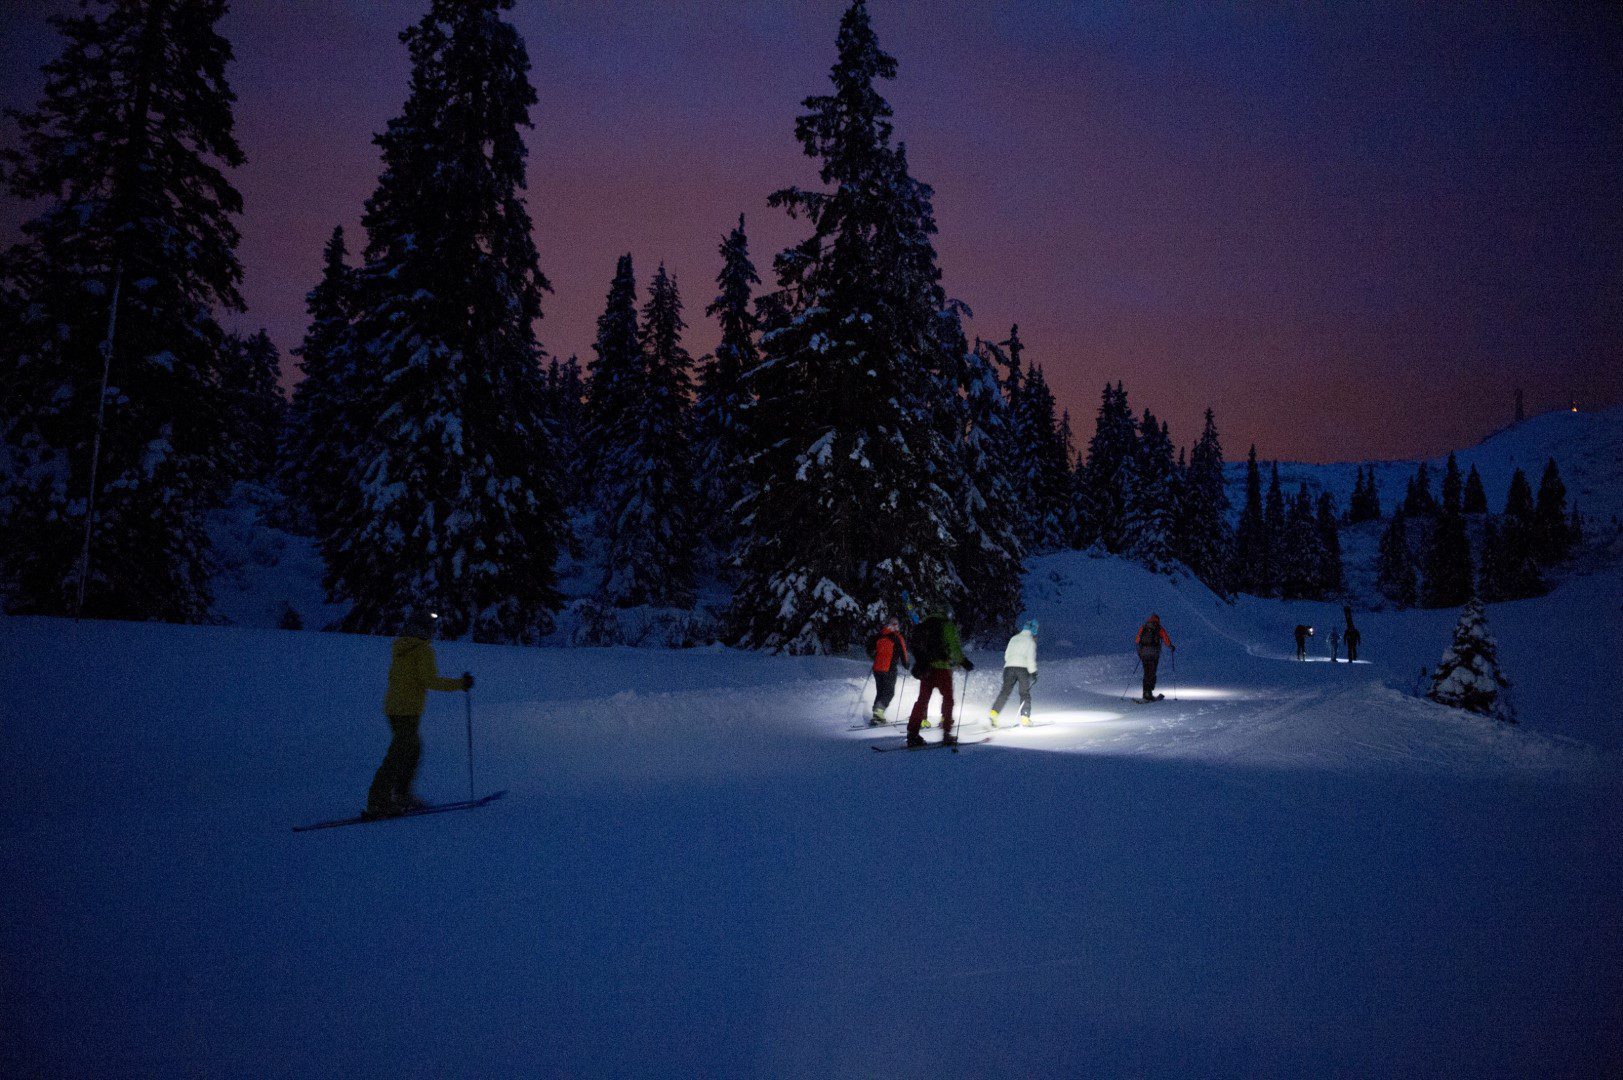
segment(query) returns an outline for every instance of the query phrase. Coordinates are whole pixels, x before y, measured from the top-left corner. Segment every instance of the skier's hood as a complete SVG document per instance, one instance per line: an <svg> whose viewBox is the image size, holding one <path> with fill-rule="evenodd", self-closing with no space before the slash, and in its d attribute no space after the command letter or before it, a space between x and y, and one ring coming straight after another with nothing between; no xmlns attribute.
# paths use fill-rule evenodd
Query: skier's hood
<svg viewBox="0 0 1623 1080"><path fill-rule="evenodd" d="M394 640L392 647L392 656L397 660L421 648L427 647L428 643L425 639L412 636L403 635Z"/></svg>

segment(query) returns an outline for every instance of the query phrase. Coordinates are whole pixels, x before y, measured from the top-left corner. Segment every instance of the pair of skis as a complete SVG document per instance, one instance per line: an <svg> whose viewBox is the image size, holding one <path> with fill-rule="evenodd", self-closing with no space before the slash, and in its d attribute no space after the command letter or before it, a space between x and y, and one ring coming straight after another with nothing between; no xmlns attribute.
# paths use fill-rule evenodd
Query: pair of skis
<svg viewBox="0 0 1623 1080"><path fill-rule="evenodd" d="M417 817L485 806L507 794L505 789L488 795L473 799L437 804L431 804L387 815L361 815L293 827L293 832L302 832L375 822L398 820L402 818Z"/></svg>
<svg viewBox="0 0 1623 1080"><path fill-rule="evenodd" d="M955 740L951 742L936 740L928 741L921 745L907 745L875 746L871 748L876 752L913 751L936 749L950 749L956 753L961 746L977 745L990 741L990 735L979 738L962 740Z"/></svg>

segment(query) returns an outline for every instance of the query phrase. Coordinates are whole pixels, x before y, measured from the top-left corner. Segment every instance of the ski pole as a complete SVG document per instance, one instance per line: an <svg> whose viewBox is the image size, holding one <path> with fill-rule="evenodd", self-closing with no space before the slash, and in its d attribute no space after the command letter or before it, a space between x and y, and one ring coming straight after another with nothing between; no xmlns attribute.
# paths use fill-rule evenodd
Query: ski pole
<svg viewBox="0 0 1623 1080"><path fill-rule="evenodd" d="M873 678L874 672L870 669L866 677L858 688L857 692L848 711L853 724L859 720L859 708L868 684Z"/></svg>
<svg viewBox="0 0 1623 1080"><path fill-rule="evenodd" d="M1174 648L1171 653L1171 666L1173 698L1175 702L1178 700L1178 682L1176 666L1176 651Z"/></svg>
<svg viewBox="0 0 1623 1080"><path fill-rule="evenodd" d="M471 688L465 688L465 703L468 765L469 795L470 802L475 798L474 788L473 753L472 727Z"/></svg>

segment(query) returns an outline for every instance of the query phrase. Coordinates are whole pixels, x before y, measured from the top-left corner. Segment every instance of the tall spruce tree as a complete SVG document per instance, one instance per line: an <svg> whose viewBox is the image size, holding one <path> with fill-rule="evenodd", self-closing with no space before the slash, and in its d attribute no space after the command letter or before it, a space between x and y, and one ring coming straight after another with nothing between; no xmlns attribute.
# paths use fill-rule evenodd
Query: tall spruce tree
<svg viewBox="0 0 1623 1080"><path fill-rule="evenodd" d="M1119 553L1125 550L1126 504L1126 471L1136 454L1139 428L1134 420L1123 385L1118 381L1113 387L1107 383L1103 390L1094 434L1089 443L1086 463L1080 478L1080 496L1082 515L1094 523L1089 540L1099 542L1108 552Z"/></svg>
<svg viewBox="0 0 1623 1080"><path fill-rule="evenodd" d="M1207 407L1203 432L1191 452L1182 483L1175 553L1203 583L1221 596L1232 592L1231 576L1235 549L1235 535L1228 522L1230 505L1226 491L1223 453L1213 411Z"/></svg>
<svg viewBox="0 0 1623 1080"><path fill-rule="evenodd" d="M587 494L587 484L582 469L577 467L586 453L586 387L578 357L572 354L566 361L550 359L546 371L546 393L548 425L554 460L558 467L553 470L561 504L569 508L578 507Z"/></svg>
<svg viewBox="0 0 1623 1080"><path fill-rule="evenodd" d="M1325 563L1325 553L1312 498L1305 483L1300 484L1298 493L1289 500L1279 560L1279 584L1281 595L1286 599L1320 599L1323 594L1323 570Z"/></svg>
<svg viewBox="0 0 1623 1080"><path fill-rule="evenodd" d="M1492 587L1484 598L1498 600L1524 598L1542 594L1546 588L1536 555L1537 531L1533 493L1525 474L1518 468L1513 473L1499 525L1499 555L1496 566L1490 569L1489 576Z"/></svg>
<svg viewBox="0 0 1623 1080"><path fill-rule="evenodd" d="M776 440L755 456L737 560L742 575L730 614L735 637L745 646L812 654L840 651L886 616L903 610L904 593L922 602L962 602L965 590L957 572L954 493L964 483L959 458L948 441L939 394L949 372L936 319L947 306L934 251L930 189L909 175L904 149L892 141L892 111L875 84L895 77L896 63L878 44L864 0L855 0L841 18L831 92L806 99L795 133L807 155L820 160L821 190L779 190L770 200L809 222L812 234L775 259L778 288L761 341L762 359L751 377L761 424Z"/></svg>
<svg viewBox="0 0 1623 1080"><path fill-rule="evenodd" d="M620 427L635 398L643 360L636 300L636 281L631 253L619 257L606 299L604 311L598 318L586 411L587 453L583 463L594 478L601 474L601 449ZM589 494L594 507L599 504L595 486Z"/></svg>
<svg viewBox="0 0 1623 1080"><path fill-rule="evenodd" d="M1273 584L1267 526L1264 512L1261 479L1255 444L1248 450L1244 502L1235 535L1235 556L1231 575L1237 590L1264 597L1271 593Z"/></svg>
<svg viewBox="0 0 1623 1080"><path fill-rule="evenodd" d="M1462 510L1466 515L1484 514L1488 513L1488 504L1484 486L1477 468L1473 463L1466 479L1462 501Z"/></svg>
<svg viewBox="0 0 1623 1080"><path fill-rule="evenodd" d="M958 441L961 448L965 481L960 498L960 512L964 525L956 532L959 540L956 562L966 593L960 623L966 638L987 640L1006 635L1022 608L1022 516L1014 479L1018 472L1018 448L1012 436L1011 411L993 355L983 347L966 350L962 367L962 394L952 396L962 402L963 422ZM960 342L963 333L955 311L944 312L941 331L952 348L954 334Z"/></svg>
<svg viewBox="0 0 1623 1080"><path fill-rule="evenodd" d="M1534 515L1534 554L1545 566L1553 566L1566 558L1571 546L1565 485L1561 478L1555 460L1549 458L1538 489Z"/></svg>
<svg viewBox="0 0 1623 1080"><path fill-rule="evenodd" d="M1437 518L1427 550L1424 574L1423 600L1426 607L1458 606L1470 598L1474 584L1474 572L1471 550L1462 511L1462 483L1455 457L1451 454L1448 459Z"/></svg>
<svg viewBox="0 0 1623 1080"><path fill-rule="evenodd" d="M1344 590L1344 573L1339 532L1339 521L1333 496L1325 490L1318 498L1316 510L1316 521L1322 561L1319 586L1320 596L1338 595Z"/></svg>
<svg viewBox="0 0 1623 1080"><path fill-rule="evenodd" d="M1122 535L1122 553L1153 571L1166 571L1173 563L1173 535L1177 509L1177 476L1171 440L1166 428L1145 408L1134 450L1122 469L1124 496Z"/></svg>
<svg viewBox="0 0 1623 1080"><path fill-rule="evenodd" d="M1419 602L1418 575L1407 532L1406 518L1401 504L1395 507L1391 520L1380 541L1377 569L1377 586L1381 593L1400 607L1413 607Z"/></svg>
<svg viewBox="0 0 1623 1080"><path fill-rule="evenodd" d="M745 379L759 359L756 344L757 320L752 303L753 287L761 281L749 256L744 216L740 216L738 225L720 244L722 267L717 279L719 292L705 312L718 320L722 336L713 356L703 371L692 413L694 469L698 485L698 507L702 529L716 549L725 555L730 549L737 526L735 510L746 494L747 460L756 446L749 429L753 402Z"/></svg>
<svg viewBox="0 0 1623 1080"><path fill-rule="evenodd" d="M1022 441L1022 455L1015 484L1025 505L1029 532L1024 538L1028 548L1038 552L1051 552L1065 547L1073 540L1070 534L1072 491L1068 442L1056 416L1056 403L1041 366L1033 365L1027 371L1015 404L1015 429Z"/></svg>
<svg viewBox="0 0 1623 1080"><path fill-rule="evenodd" d="M1407 487L1403 505L1404 513L1410 518L1433 518L1438 512L1438 505L1430 485L1430 471L1427 463L1421 462Z"/></svg>
<svg viewBox="0 0 1623 1080"><path fill-rule="evenodd" d="M34 111L12 112L21 140L4 154L8 187L19 200L44 204L0 262L0 287L11 313L0 348L0 490L0 571L11 611L176 621L201 620L209 609L207 542L201 517L232 477L229 400L221 388L232 360L216 310L241 310L236 225L242 199L223 171L244 161L233 131L233 95L225 75L232 48L216 31L225 0L126 0L87 5L79 15L52 20L66 42L60 55L44 66L44 95Z"/></svg>
<svg viewBox="0 0 1623 1080"><path fill-rule="evenodd" d="M369 239L350 341L368 398L369 430L341 434L364 441L337 510L338 526L322 537L334 597L353 604L343 626L365 632L393 632L412 613L438 611L442 633L483 641L530 642L549 631L557 604L555 564L565 525L554 489L540 351L533 331L549 284L541 272L524 194L528 111L536 101L523 39L503 17L513 0L433 0L423 19L400 34L411 58L410 90L403 111L378 138L384 169L363 216Z"/></svg>
<svg viewBox="0 0 1623 1080"><path fill-rule="evenodd" d="M1288 529L1289 504L1282 491L1277 460L1271 464L1271 475L1264 509L1265 541L1267 554L1266 563L1269 573L1269 591L1263 595L1278 596L1283 588L1287 572L1286 562L1289 552L1290 539Z"/></svg>
<svg viewBox="0 0 1623 1080"><path fill-rule="evenodd" d="M661 263L652 282L640 333L641 363L629 373L625 385L626 407L615 430L604 433L599 499L608 543L600 595L616 607L640 606L691 607L694 597L694 531L691 517L692 469L684 415L692 389L691 361L680 339L685 326L677 284Z"/></svg>
<svg viewBox="0 0 1623 1080"><path fill-rule="evenodd" d="M225 392L228 421L227 442L234 477L255 482L269 481L276 469L278 448L283 438L287 417L287 403L280 386L280 354L264 329L245 338L234 333L227 336L221 375L221 389Z"/></svg>
<svg viewBox="0 0 1623 1080"><path fill-rule="evenodd" d="M1349 504L1348 521L1353 524L1379 520L1381 516L1379 497L1375 481L1375 470L1373 464L1366 470L1363 466L1359 466L1353 494Z"/></svg>
<svg viewBox="0 0 1623 1080"><path fill-rule="evenodd" d="M303 377L294 389L282 467L283 485L296 509L294 518L317 535L327 535L336 528L334 517L338 498L354 465L344 455L355 450L359 440L349 433L367 431L367 421L356 412L367 400L351 347L350 330L356 307L355 272L348 265L344 229L338 225L324 247L322 276L305 298L309 321L303 340L294 350Z"/></svg>

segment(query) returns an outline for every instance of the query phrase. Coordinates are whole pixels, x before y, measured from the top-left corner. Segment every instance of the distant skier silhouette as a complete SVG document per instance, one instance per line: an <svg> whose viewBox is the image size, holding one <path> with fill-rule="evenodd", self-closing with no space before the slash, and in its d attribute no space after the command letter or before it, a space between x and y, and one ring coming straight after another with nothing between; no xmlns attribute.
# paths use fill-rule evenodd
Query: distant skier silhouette
<svg viewBox="0 0 1623 1080"><path fill-rule="evenodd" d="M1296 655L1297 660L1304 660L1308 657L1306 649L1308 638L1314 635L1314 627L1298 624L1295 629Z"/></svg>
<svg viewBox="0 0 1623 1080"><path fill-rule="evenodd" d="M1155 688L1159 661L1163 644L1175 653L1176 647L1161 624L1158 614L1152 613L1134 637L1143 672L1142 700L1148 702L1156 700Z"/></svg>
<svg viewBox="0 0 1623 1080"><path fill-rule="evenodd" d="M1344 610L1346 625L1343 637L1346 644L1348 662L1356 662L1358 658L1358 651L1361 635L1353 622L1350 605L1345 605Z"/></svg>

